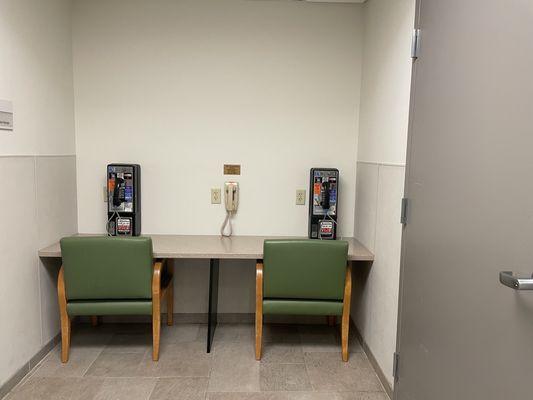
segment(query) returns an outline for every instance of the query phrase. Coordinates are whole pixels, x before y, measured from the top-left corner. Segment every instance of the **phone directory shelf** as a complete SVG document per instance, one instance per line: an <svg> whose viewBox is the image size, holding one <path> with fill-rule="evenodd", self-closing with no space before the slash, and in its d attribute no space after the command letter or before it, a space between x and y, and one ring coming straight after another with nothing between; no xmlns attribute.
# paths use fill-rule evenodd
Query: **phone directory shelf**
<svg viewBox="0 0 533 400"><path fill-rule="evenodd" d="M172 259L209 259L209 292L208 315L207 352L210 352L214 333L217 323L218 293L218 282L220 259L258 260L263 258L263 244L265 239L301 239L305 237L287 236L239 236L223 237L216 235L143 235L152 237L154 257ZM370 262L374 261L374 255L356 239L352 237L337 238L347 241L349 245L348 254L348 259L355 266L357 262ZM38 255L42 258L61 258L61 251L59 241L38 251ZM96 236L90 235L78 234L82 236ZM249 264L255 268L254 262Z"/></svg>

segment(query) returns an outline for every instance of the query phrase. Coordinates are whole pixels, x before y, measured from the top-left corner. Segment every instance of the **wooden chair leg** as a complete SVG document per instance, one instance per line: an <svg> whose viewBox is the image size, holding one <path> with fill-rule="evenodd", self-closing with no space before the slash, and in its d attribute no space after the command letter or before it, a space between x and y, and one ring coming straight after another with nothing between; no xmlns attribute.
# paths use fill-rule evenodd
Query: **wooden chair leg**
<svg viewBox="0 0 533 400"><path fill-rule="evenodd" d="M256 308L256 319L255 321L256 325L255 330L256 334L255 341L255 355L257 361L261 360L262 354L262 343L263 323L263 319L262 310L257 310Z"/></svg>
<svg viewBox="0 0 533 400"><path fill-rule="evenodd" d="M68 336L67 334L68 342L68 351L70 351L71 344L72 330L72 323L73 319L69 318L68 321Z"/></svg>
<svg viewBox="0 0 533 400"><path fill-rule="evenodd" d="M173 325L173 313L174 295L174 291L173 268L173 263L171 260L167 260L167 270L171 277L167 291L167 325L169 326Z"/></svg>
<svg viewBox="0 0 533 400"><path fill-rule="evenodd" d="M342 360L347 362L349 357L348 348L349 331L350 317L351 295L352 287L352 271L351 262L348 261L346 270L346 274L344 294L343 307L341 332L342 338L341 337L342 345Z"/></svg>
<svg viewBox="0 0 533 400"><path fill-rule="evenodd" d="M173 323L173 312L174 294L173 296L174 288L174 283L175 282L171 281L167 290L166 298L167 302L167 325L172 327Z"/></svg>
<svg viewBox="0 0 533 400"><path fill-rule="evenodd" d="M161 319L160 309L159 312L156 312L156 307L154 307L153 317L152 321L153 329L153 352L152 357L153 361L158 361L159 359L160 337L160 327L161 323L160 319Z"/></svg>
<svg viewBox="0 0 533 400"><path fill-rule="evenodd" d="M71 323L69 318L67 316L67 321L61 321L61 338L62 342L61 347L61 363L67 363L69 359L70 341L70 337Z"/></svg>
<svg viewBox="0 0 533 400"><path fill-rule="evenodd" d="M262 352L262 344L263 322L263 266L262 262L258 262L256 266L256 304L255 327L255 354L256 360L261 360Z"/></svg>
<svg viewBox="0 0 533 400"><path fill-rule="evenodd" d="M153 342L153 348L152 357L153 361L159 361L160 336L161 314L161 280L162 262L158 261L154 263L153 271L152 288L152 320Z"/></svg>
<svg viewBox="0 0 533 400"><path fill-rule="evenodd" d="M97 316L91 316L91 323L92 327L97 327L99 324L99 317Z"/></svg>
<svg viewBox="0 0 533 400"><path fill-rule="evenodd" d="M64 271L63 267L61 267L58 278L58 298L60 315L61 329L61 338L62 342L61 349L61 359L62 363L68 362L69 356L70 345L71 327L71 322L67 312L67 304L65 287L64 276Z"/></svg>

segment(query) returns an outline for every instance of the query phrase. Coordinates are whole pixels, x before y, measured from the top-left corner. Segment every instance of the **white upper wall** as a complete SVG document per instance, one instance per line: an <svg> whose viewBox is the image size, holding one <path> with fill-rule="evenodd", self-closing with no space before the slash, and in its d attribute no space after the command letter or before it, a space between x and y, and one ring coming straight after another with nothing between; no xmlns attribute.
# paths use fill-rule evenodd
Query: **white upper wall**
<svg viewBox="0 0 533 400"><path fill-rule="evenodd" d="M11 132L0 130L0 155L25 155L74 154L74 119L71 26L71 2L67 0L49 0L45 1L27 0L1 0L0 5L0 99L13 101L15 130Z"/></svg>
<svg viewBox="0 0 533 400"><path fill-rule="evenodd" d="M370 0L365 3L364 22L363 78L362 83L358 151L358 161L399 164L404 165L406 157L409 104L411 77L411 34L414 24L415 0Z"/></svg>
<svg viewBox="0 0 533 400"><path fill-rule="evenodd" d="M111 162L136 162L142 166L142 226L145 233L217 234L225 214L224 205L210 205L210 188L223 186L224 180L237 179L241 185L240 205L234 224L234 234L279 234L306 235L308 207L295 205L295 190L301 188L308 189L310 167L339 167L341 174L340 199L340 232L352 236L355 193L356 148L361 75L362 4L322 4L286 1L204 0L130 0L74 1L74 66L79 226L80 232L104 232L106 217L101 188L105 185L105 166ZM242 175L234 178L222 176L223 163L242 163Z"/></svg>

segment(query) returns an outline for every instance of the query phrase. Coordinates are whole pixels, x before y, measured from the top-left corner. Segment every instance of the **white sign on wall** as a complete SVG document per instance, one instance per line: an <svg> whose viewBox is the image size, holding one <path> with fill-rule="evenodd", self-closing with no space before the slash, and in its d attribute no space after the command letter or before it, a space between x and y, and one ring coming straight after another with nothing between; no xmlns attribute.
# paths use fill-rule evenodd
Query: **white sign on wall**
<svg viewBox="0 0 533 400"><path fill-rule="evenodd" d="M13 112L12 101L0 100L0 130L4 130L13 131Z"/></svg>

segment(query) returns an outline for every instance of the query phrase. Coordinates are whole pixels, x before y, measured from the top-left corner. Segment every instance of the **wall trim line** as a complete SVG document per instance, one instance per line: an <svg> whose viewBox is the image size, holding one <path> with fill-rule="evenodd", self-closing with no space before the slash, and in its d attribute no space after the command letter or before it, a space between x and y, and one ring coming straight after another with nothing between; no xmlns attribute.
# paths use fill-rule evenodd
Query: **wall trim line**
<svg viewBox="0 0 533 400"><path fill-rule="evenodd" d="M37 154L12 154L14 155L7 154L2 154L4 155L0 155L0 158L49 158L70 157L76 157L76 154L45 154L41 155Z"/></svg>
<svg viewBox="0 0 533 400"><path fill-rule="evenodd" d="M364 161L357 161L357 163L375 165L381 166L400 167L404 167L407 165L404 163L392 163L382 162Z"/></svg>

